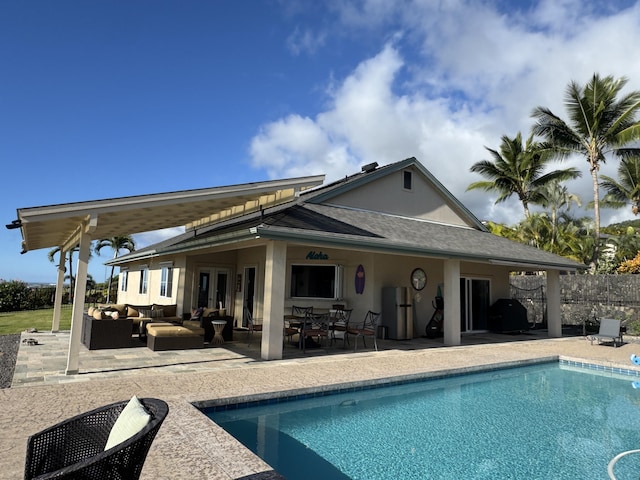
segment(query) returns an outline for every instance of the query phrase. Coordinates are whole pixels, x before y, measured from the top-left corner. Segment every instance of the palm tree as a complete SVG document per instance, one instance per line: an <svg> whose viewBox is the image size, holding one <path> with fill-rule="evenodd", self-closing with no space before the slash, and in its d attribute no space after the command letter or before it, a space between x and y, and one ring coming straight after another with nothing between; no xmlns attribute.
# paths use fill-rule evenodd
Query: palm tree
<svg viewBox="0 0 640 480"><path fill-rule="evenodd" d="M569 117L569 124L545 107L536 107L531 116L537 120L531 132L542 137L555 148L559 155L564 156L576 153L585 156L588 163L593 185L594 211L594 245L592 265L597 265L598 255L598 245L600 238L600 212L598 172L601 163L605 163L607 155L614 154L624 158L640 154L640 148L624 148L629 144L640 139L640 123L635 119L640 111L640 92L634 91L625 95L618 99L619 94L627 82L626 78L615 79L611 76L601 78L598 74L594 74L590 81L583 87L573 81L568 85L565 97L565 103Z"/></svg>
<svg viewBox="0 0 640 480"><path fill-rule="evenodd" d="M555 241L558 222L558 210L565 208L569 212L572 201L581 206L580 198L576 195L568 192L568 188L556 180L545 185L538 191L539 195L537 202L544 208L551 210L551 225L552 229L551 236L551 243Z"/></svg>
<svg viewBox="0 0 640 480"><path fill-rule="evenodd" d="M69 268L69 275L65 279L69 278L70 282L69 300L70 304L73 300L73 296L75 278L73 275L73 253L79 251L79 245L70 251L68 256ZM55 254L60 254L60 260L59 264L62 263L62 253L60 248L56 247L48 252L48 258L50 262L55 263Z"/></svg>
<svg viewBox="0 0 640 480"><path fill-rule="evenodd" d="M618 168L618 181L610 177L604 175L600 176L603 181L599 184L605 189L606 194L601 203L604 206L615 208L621 208L630 203L632 212L636 216L640 208L640 157L631 157L622 160Z"/></svg>
<svg viewBox="0 0 640 480"><path fill-rule="evenodd" d="M95 252L99 255L101 249L105 247L111 248L114 252L113 259L117 258L121 250L126 250L129 252L135 251L135 243L132 237L127 235L128 236L116 236L109 238L99 240L94 247ZM114 276L114 272L115 266L112 265L108 284L107 303L109 303L113 276Z"/></svg>
<svg viewBox="0 0 640 480"><path fill-rule="evenodd" d="M503 135L499 151L485 147L491 154L493 161L485 160L476 163L469 169L473 172L478 173L489 180L475 182L469 185L467 190L476 189L482 189L486 191L497 191L499 195L495 202L496 204L507 200L511 195L516 194L524 208L525 217L530 217L529 204L538 202L540 188L553 180L566 180L576 178L582 174L574 168L553 171L543 174L548 162L553 159L553 152L540 143L533 141L533 135L528 138L523 146L521 133L519 131L513 139Z"/></svg>

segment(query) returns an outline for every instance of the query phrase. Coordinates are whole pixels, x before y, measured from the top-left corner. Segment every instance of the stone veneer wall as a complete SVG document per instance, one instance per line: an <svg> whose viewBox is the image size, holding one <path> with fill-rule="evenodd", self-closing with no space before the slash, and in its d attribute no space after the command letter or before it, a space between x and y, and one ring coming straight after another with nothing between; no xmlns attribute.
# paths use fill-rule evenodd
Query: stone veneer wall
<svg viewBox="0 0 640 480"><path fill-rule="evenodd" d="M590 323L595 319L604 318L614 318L619 319L627 323L639 320L640 310L640 275L591 275L585 274L575 275L560 275L562 311L562 323L566 325L581 325L585 322ZM545 323L544 308L546 297L546 276L542 275L511 276L511 297L519 300L528 310L529 322L540 324Z"/></svg>

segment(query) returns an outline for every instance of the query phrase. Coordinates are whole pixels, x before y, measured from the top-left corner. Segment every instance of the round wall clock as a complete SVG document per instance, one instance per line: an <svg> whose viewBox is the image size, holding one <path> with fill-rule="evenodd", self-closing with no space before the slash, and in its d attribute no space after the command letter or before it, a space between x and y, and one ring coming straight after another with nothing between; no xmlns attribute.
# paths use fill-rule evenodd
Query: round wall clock
<svg viewBox="0 0 640 480"><path fill-rule="evenodd" d="M422 290L426 286L427 280L427 276L424 270L420 268L417 268L412 271L411 276L411 281L412 285L415 290Z"/></svg>

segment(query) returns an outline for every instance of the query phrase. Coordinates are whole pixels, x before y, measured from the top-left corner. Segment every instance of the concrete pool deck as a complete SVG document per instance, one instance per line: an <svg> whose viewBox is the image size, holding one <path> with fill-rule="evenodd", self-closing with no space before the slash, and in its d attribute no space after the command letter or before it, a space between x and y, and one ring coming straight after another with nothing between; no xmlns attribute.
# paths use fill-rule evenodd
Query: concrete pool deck
<svg viewBox="0 0 640 480"><path fill-rule="evenodd" d="M21 478L23 474L26 440L29 435L79 413L133 396L162 398L169 404L170 412L149 452L141 479L263 479L280 478L269 467L202 414L193 405L239 397L268 396L276 392L304 392L330 389L337 384L359 384L383 381L392 377L407 377L433 374L451 370L472 370L482 366L504 363L524 363L538 359L563 357L587 362L640 371L628 358L633 353L640 354L640 346L632 337L625 337L626 344L617 348L606 345L592 345L585 337L545 338L546 332L534 332L527 335L476 335L463 337L463 346L443 348L441 340L381 341L379 353L368 349L354 353L341 347L307 351L306 356L288 345L284 351L284 360L259 361L259 340L255 338L251 348L241 339L216 348L170 352L153 352L144 347L125 349L90 351L81 346L80 375L64 376L69 336L68 332L54 333L23 334L23 338L36 338L39 345L31 346L21 343L12 388L0 389L0 478Z"/></svg>

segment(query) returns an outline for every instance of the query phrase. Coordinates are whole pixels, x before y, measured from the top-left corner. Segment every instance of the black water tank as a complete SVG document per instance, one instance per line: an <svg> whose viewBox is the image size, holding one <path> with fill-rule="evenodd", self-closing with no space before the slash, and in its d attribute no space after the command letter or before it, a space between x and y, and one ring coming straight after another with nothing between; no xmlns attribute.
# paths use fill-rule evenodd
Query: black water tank
<svg viewBox="0 0 640 480"><path fill-rule="evenodd" d="M489 329L493 332L511 332L524 331L529 329L526 308L516 299L499 299L489 308Z"/></svg>

